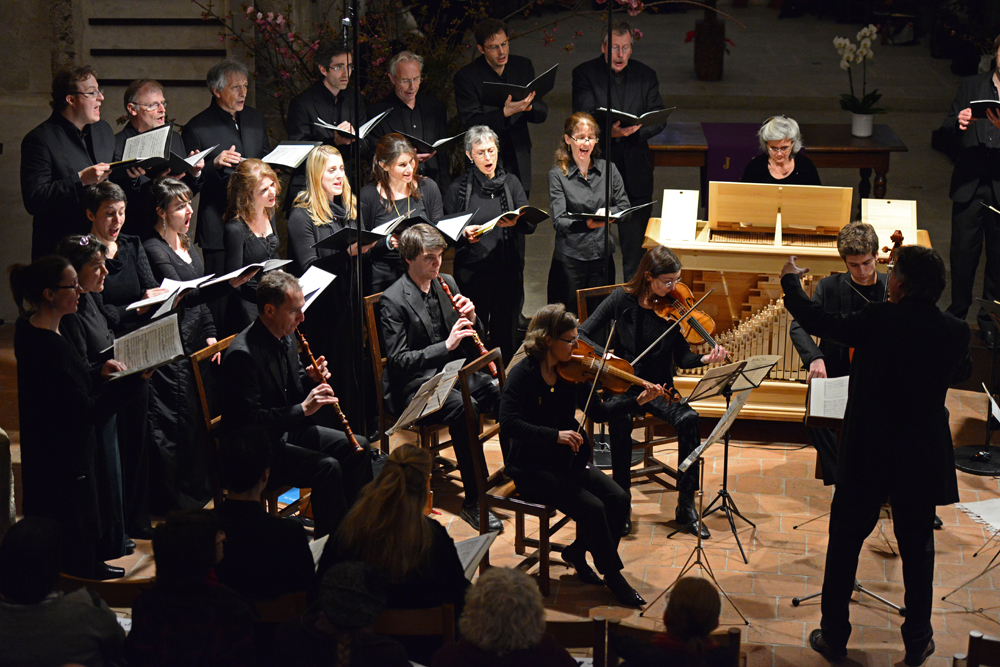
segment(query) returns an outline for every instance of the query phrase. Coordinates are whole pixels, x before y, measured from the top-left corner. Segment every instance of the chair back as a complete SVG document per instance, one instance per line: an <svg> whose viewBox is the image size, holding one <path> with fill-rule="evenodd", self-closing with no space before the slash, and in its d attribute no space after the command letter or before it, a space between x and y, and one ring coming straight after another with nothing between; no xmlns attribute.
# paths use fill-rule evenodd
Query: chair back
<svg viewBox="0 0 1000 667"><path fill-rule="evenodd" d="M376 633L384 635L399 636L428 636L435 637L440 636L445 644L455 643L455 618L453 605L445 604L439 607L420 609L387 609L376 619L373 628Z"/></svg>
<svg viewBox="0 0 1000 667"><path fill-rule="evenodd" d="M503 468L491 477L485 459L484 444L499 433L499 421L488 428L483 429L474 409L469 380L479 371L494 363L497 369L497 378L501 394L505 385L506 374L499 348L495 348L464 366L457 374L465 411L465 418L479 495L480 511L484 514L487 508L485 495L496 485ZM481 522L481 534L488 532L488 523Z"/></svg>
<svg viewBox="0 0 1000 667"><path fill-rule="evenodd" d="M389 437L386 432L394 423L385 407L382 384L382 376L388 359L382 355L382 336L379 324L379 304L382 292L364 297L365 328L372 364L377 403L379 414L381 440L380 447L382 451L388 453L389 449Z"/></svg>
<svg viewBox="0 0 1000 667"><path fill-rule="evenodd" d="M223 496L218 467L217 431L221 424L221 408L217 399L218 392L216 390L219 380L217 366L213 366L210 360L217 354L224 354L234 339L234 335L195 352L189 356L199 398L201 412L205 429L205 442L210 448L208 459L210 480L212 485L215 508L221 504Z"/></svg>
<svg viewBox="0 0 1000 667"><path fill-rule="evenodd" d="M152 588L155 582L155 577L139 577L128 579L111 580L105 581L84 579L61 573L59 579L59 590L68 593L83 588L87 589L99 595L110 608L131 608L141 593Z"/></svg>
<svg viewBox="0 0 1000 667"><path fill-rule="evenodd" d="M1000 638L985 636L982 632L976 631L970 631L969 636L969 642L966 660L966 667L1000 667Z"/></svg>
<svg viewBox="0 0 1000 667"><path fill-rule="evenodd" d="M593 667L606 667L607 663L606 646L606 636L608 628L608 621L602 617L596 617L591 619L586 619L566 621L546 621L546 632L552 635L563 648L570 649L577 649L588 648L592 649Z"/></svg>
<svg viewBox="0 0 1000 667"><path fill-rule="evenodd" d="M589 299L603 299L613 292L617 288L625 284L617 284L583 289L577 291L577 308L578 318L581 323L585 321L589 315L588 304Z"/></svg>
<svg viewBox="0 0 1000 667"><path fill-rule="evenodd" d="M737 627L731 627L726 630L722 630L711 633L710 637L719 648L720 658L719 664L724 664L733 667L739 667L741 663L741 629ZM621 623L617 620L612 619L608 626L608 667L616 667L619 663L619 659L614 650L614 638L619 637L631 637L646 643L651 643L654 636L662 631L632 626Z"/></svg>

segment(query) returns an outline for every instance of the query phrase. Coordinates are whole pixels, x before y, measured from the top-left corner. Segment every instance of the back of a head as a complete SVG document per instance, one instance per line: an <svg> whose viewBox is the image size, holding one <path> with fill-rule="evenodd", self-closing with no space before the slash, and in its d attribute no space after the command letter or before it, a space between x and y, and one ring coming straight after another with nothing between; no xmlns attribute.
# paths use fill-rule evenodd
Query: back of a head
<svg viewBox="0 0 1000 667"><path fill-rule="evenodd" d="M664 621L668 631L674 638L683 641L688 641L695 638L705 638L718 627L721 608L721 600L718 592L710 582L704 579L692 577L683 577L675 584L670 594L664 616Z"/></svg>
<svg viewBox="0 0 1000 667"><path fill-rule="evenodd" d="M466 594L465 605L459 624L462 636L485 652L499 656L538 645L545 631L544 609L541 594L534 580L520 570L495 567L482 574Z"/></svg>
<svg viewBox="0 0 1000 667"><path fill-rule="evenodd" d="M946 284L945 267L942 257L934 249L916 245L906 245L897 249L895 256L894 273L897 279L902 283L905 294L905 298L934 303L940 298Z"/></svg>
<svg viewBox="0 0 1000 667"><path fill-rule="evenodd" d="M173 514L155 528L152 543L156 568L157 583L169 586L178 584L189 585L203 582L216 563L216 538L219 529L217 519L210 510L197 510Z"/></svg>
<svg viewBox="0 0 1000 667"><path fill-rule="evenodd" d="M225 489L233 493L244 493L252 489L262 478L266 470L270 468L272 457L272 446L267 434L263 429L244 426L226 434L221 441L219 447L219 468L220 482Z"/></svg>
<svg viewBox="0 0 1000 667"><path fill-rule="evenodd" d="M11 527L0 544L0 596L7 602L24 605L38 604L58 586L61 553L58 524L50 519L39 517L26 517Z"/></svg>

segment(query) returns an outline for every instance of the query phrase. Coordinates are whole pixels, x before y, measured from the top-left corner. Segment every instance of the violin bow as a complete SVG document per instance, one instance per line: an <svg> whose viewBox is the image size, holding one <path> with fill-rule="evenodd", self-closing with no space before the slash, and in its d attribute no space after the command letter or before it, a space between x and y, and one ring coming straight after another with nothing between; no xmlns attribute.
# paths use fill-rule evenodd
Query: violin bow
<svg viewBox="0 0 1000 667"><path fill-rule="evenodd" d="M679 318L665 331L655 340L639 355L631 361L633 367L649 352L657 345L676 327L685 319L694 313L698 305L708 297L714 290L714 288L708 291L705 295L689 308L686 313Z"/></svg>
<svg viewBox="0 0 1000 667"><path fill-rule="evenodd" d="M581 433L584 426L588 409L595 392L597 384L606 365L606 361L609 347L613 338L616 325L616 321L612 319L611 327L606 344L604 347L604 352L601 356L601 362L591 386L589 394L583 410L585 419L584 422L578 425L577 433Z"/></svg>

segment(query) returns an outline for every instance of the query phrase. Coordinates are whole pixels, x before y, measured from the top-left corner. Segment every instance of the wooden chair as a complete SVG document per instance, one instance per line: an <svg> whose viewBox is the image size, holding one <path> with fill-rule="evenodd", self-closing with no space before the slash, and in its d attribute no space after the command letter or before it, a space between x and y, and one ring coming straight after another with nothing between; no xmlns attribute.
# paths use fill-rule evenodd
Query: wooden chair
<svg viewBox="0 0 1000 667"><path fill-rule="evenodd" d="M450 604L445 604L439 607L420 609L387 609L376 619L373 628L376 633L384 635L397 636L417 636L442 637L444 644L455 643L455 626L454 607Z"/></svg>
<svg viewBox="0 0 1000 667"><path fill-rule="evenodd" d="M594 617L596 618L567 621L546 621L546 631L555 637L559 644L565 649L578 649L587 648L592 649L593 667L607 667L606 638L609 621L602 617Z"/></svg>
<svg viewBox="0 0 1000 667"><path fill-rule="evenodd" d="M155 581L155 577L142 577L104 581L84 579L61 573L59 579L59 590L68 593L83 588L87 589L99 595L110 608L131 608L141 593L152 588Z"/></svg>
<svg viewBox="0 0 1000 667"><path fill-rule="evenodd" d="M214 383L219 380L214 373L206 373L203 364L208 363L217 353L225 353L235 337L235 335L195 352L190 357L208 442L213 446L209 458L209 468L214 498L214 506L218 507L222 502L224 491L221 485L218 468L218 431L221 425L221 416ZM278 498L293 487L286 486L264 491L262 495L262 502L271 515L286 516L296 513L308 497L304 489L300 494L300 498L279 511Z"/></svg>
<svg viewBox="0 0 1000 667"><path fill-rule="evenodd" d="M471 450L479 495L480 519L480 534L488 532L488 510L495 509L511 512L515 514L515 554L524 555L528 546L536 549L516 566L523 571L531 568L537 561L539 565L539 587L544 597L550 594L549 558L551 550L561 551L566 545L550 543L550 536L569 522L571 517L564 516L550 527L550 519L557 510L546 505L530 502L518 496L514 482L506 479L502 467L490 475L484 453L484 444L499 433L499 423L483 429L473 410L469 379L478 371L487 367L492 361L497 367L497 377L502 392L506 377L500 350L496 348L460 369L458 380L462 393ZM537 517L539 524L539 538L526 538L524 515ZM480 563L480 574L490 566L488 552Z"/></svg>
<svg viewBox="0 0 1000 667"><path fill-rule="evenodd" d="M648 413L633 417L633 430L643 428L644 436L641 442L633 442L632 451L642 451L643 455L640 468L631 469L631 479L645 478L656 482L669 489L675 489L674 485L665 481L661 475L666 475L676 481L679 474L677 470L655 456L654 447L671 444L676 445L677 440L676 435L658 437L655 430L670 427L666 422ZM605 297L621 285L612 285L578 290L577 295L579 321L584 322L588 316L588 299ZM593 443L594 431L594 423L588 419L586 425L588 435Z"/></svg>
<svg viewBox="0 0 1000 667"><path fill-rule="evenodd" d="M385 403L382 388L382 377L388 359L382 355L382 338L377 309L382 292L364 297L364 306L367 337L371 356L379 415L380 448L384 453L389 454L389 437L386 432L395 424L397 417L389 412ZM433 456L439 451L451 446L450 440L441 443L440 432L448 430L446 425L432 425L422 426L414 425L404 429L416 434L419 446L429 452Z"/></svg>
<svg viewBox="0 0 1000 667"><path fill-rule="evenodd" d="M726 665L733 667L745 667L747 657L741 653L741 629L737 627L732 627L727 630L714 631L710 636L724 653ZM608 625L608 667L616 667L619 663L619 657L614 653L613 644L613 637L631 637L647 643L651 642L654 636L661 631L627 625L615 619L611 619Z"/></svg>
<svg viewBox="0 0 1000 667"><path fill-rule="evenodd" d="M985 636L980 631L969 631L969 642L967 654L955 654L953 660L953 667L1000 667L1000 638Z"/></svg>

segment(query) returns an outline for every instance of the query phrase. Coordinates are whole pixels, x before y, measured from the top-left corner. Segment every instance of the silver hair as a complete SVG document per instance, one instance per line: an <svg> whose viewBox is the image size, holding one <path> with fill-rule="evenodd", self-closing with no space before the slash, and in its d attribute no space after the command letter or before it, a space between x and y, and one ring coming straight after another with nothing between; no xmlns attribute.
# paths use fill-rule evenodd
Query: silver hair
<svg viewBox="0 0 1000 667"><path fill-rule="evenodd" d="M783 116L774 116L763 123L758 133L760 149L763 153L767 154L767 142L788 139L792 141L792 156L796 155L803 147L802 137L798 123L793 119Z"/></svg>
<svg viewBox="0 0 1000 667"><path fill-rule="evenodd" d="M630 43L634 43L635 39L635 31L630 22L624 20L613 22L611 30L613 35L630 35ZM608 39L608 35L606 30L602 29L602 47L607 45Z"/></svg>
<svg viewBox="0 0 1000 667"><path fill-rule="evenodd" d="M467 592L464 610L459 621L460 634L478 648L493 655L502 656L517 650L531 648L540 642L545 631L545 615L541 594L534 580L520 570L494 567L483 574Z"/></svg>
<svg viewBox="0 0 1000 667"><path fill-rule="evenodd" d="M423 57L408 50L404 50L393 57L388 64L387 71L391 74L394 79L397 76L396 71L399 64L403 62L415 62L418 64L419 70L422 73L424 61Z"/></svg>
<svg viewBox="0 0 1000 667"><path fill-rule="evenodd" d="M489 127L485 125L478 125L470 128L466 133L464 143L464 148L465 152L471 154L474 146L487 140L492 140L499 151L500 145L498 135Z"/></svg>
<svg viewBox="0 0 1000 667"><path fill-rule="evenodd" d="M249 70L245 65L232 59L226 59L212 67L209 71L206 78L206 82L209 89L221 91L225 89L228 84L228 76L231 74L240 74L249 79Z"/></svg>

